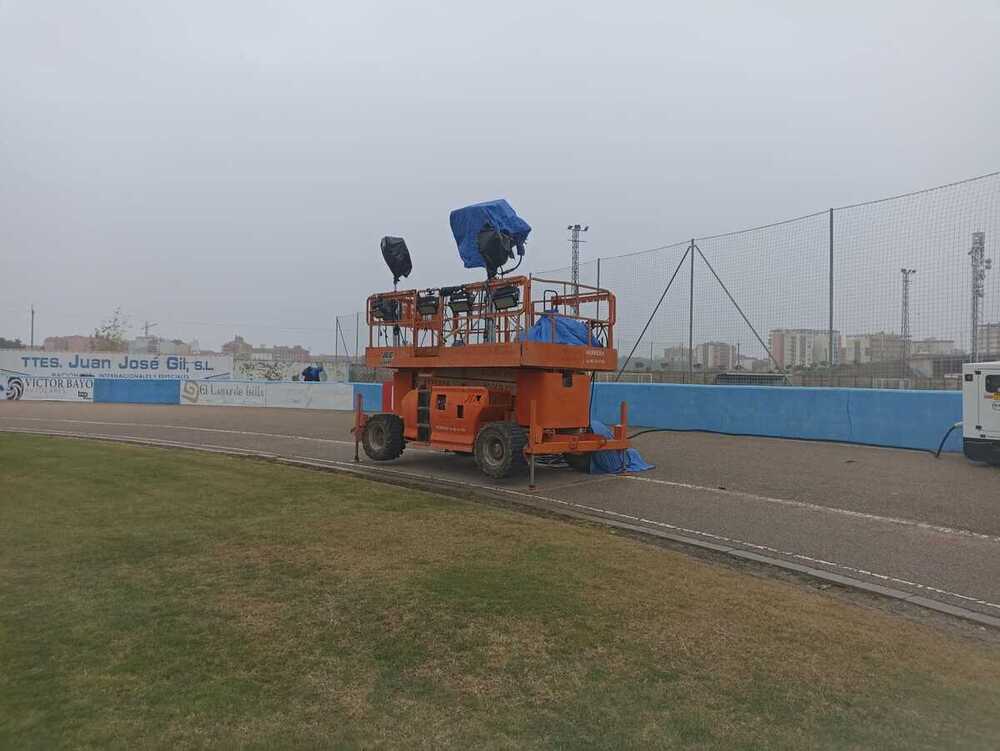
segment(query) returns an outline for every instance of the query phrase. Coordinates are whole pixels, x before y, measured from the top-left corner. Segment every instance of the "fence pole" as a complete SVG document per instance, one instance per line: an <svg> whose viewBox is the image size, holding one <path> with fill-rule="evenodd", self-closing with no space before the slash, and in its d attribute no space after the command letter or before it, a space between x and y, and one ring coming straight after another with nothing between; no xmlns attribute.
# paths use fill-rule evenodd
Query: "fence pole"
<svg viewBox="0 0 1000 751"><path fill-rule="evenodd" d="M690 277L689 300L689 375L693 381L693 304L694 282L694 262L695 264L694 251L695 242L692 238L689 249L691 257L690 260Z"/></svg>
<svg viewBox="0 0 1000 751"><path fill-rule="evenodd" d="M601 282L601 260L599 256L596 261L596 282L595 286L600 290ZM595 316L599 321L600 317L600 302L598 297L596 305L596 311ZM606 342L606 346L611 346L611 342Z"/></svg>
<svg viewBox="0 0 1000 751"><path fill-rule="evenodd" d="M834 342L833 338L834 322L834 211L832 207L829 210L829 319L828 336L829 356L828 360L830 372L834 365Z"/></svg>

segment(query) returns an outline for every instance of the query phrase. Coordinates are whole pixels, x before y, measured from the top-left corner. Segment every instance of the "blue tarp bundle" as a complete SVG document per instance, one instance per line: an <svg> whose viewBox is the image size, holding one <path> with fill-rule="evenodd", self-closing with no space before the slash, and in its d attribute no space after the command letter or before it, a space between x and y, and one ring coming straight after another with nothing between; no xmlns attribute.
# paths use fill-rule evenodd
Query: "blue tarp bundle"
<svg viewBox="0 0 1000 751"><path fill-rule="evenodd" d="M588 342L588 326L580 320L559 316L553 311L546 311L541 314L532 327L523 332L522 339L528 341L599 347L604 345L600 341Z"/></svg>
<svg viewBox="0 0 1000 751"><path fill-rule="evenodd" d="M504 198L472 205L452 211L450 215L450 224L461 257L466 268L487 267L480 252L477 240L479 233L487 223L496 231L510 235L519 252L523 255L523 246L532 228L517 215Z"/></svg>
<svg viewBox="0 0 1000 751"><path fill-rule="evenodd" d="M649 470L655 467L644 461L637 450L631 448L624 451L616 450L599 451L591 454L591 460L590 473L595 474L618 474L624 472L636 472ZM593 432L609 438L613 436L611 429L600 421L592 420L590 425Z"/></svg>

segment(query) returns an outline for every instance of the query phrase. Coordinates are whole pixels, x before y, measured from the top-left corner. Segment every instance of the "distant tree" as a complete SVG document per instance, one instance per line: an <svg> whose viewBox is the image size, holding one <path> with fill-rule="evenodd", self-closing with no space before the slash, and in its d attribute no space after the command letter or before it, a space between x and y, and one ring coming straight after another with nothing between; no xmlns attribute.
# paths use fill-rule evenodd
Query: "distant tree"
<svg viewBox="0 0 1000 751"><path fill-rule="evenodd" d="M100 351L119 352L127 350L128 319L119 308L115 308L111 317L105 320L95 329L92 339L93 351Z"/></svg>
<svg viewBox="0 0 1000 751"><path fill-rule="evenodd" d="M0 337L0 349L19 349L24 347L23 343L19 338L11 339L7 339L3 337Z"/></svg>

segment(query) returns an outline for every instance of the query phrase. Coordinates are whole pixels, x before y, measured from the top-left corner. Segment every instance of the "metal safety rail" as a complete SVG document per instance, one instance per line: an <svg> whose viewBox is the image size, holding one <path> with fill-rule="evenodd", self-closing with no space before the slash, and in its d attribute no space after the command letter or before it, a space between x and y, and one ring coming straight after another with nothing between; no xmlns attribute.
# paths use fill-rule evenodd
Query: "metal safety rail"
<svg viewBox="0 0 1000 751"><path fill-rule="evenodd" d="M562 281L520 276L441 288L387 292L369 296L366 307L366 319L369 326L369 347L403 349L415 356L435 356L443 348L483 345L512 345L521 341L522 334L533 325L543 313L554 313L561 317L580 321L587 327L589 345L612 348L616 309L614 295L608 290ZM536 299L533 291L542 293Z"/></svg>

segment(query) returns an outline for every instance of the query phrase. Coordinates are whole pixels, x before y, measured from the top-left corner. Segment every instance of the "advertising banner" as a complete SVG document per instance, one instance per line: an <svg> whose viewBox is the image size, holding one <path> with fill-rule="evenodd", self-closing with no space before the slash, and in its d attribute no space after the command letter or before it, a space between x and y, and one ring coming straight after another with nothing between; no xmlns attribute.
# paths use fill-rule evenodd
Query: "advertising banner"
<svg viewBox="0 0 1000 751"><path fill-rule="evenodd" d="M188 381L181 384L180 401L182 405L235 406L271 407L340 410L349 410L353 408L354 385L343 383L217 381Z"/></svg>
<svg viewBox="0 0 1000 751"><path fill-rule="evenodd" d="M41 352L34 350L0 350L0 376L6 377L15 376L56 376L98 378L164 378L186 380L191 379L230 378L232 373L232 357L228 355L140 355L124 353L76 352Z"/></svg>
<svg viewBox="0 0 1000 751"><path fill-rule="evenodd" d="M306 381L303 372L309 366L318 367L318 381L348 382L349 378L349 364L344 362L332 362L320 359L307 362L276 360L256 360L244 355L236 355L233 364L233 379L242 380L281 381Z"/></svg>
<svg viewBox="0 0 1000 751"><path fill-rule="evenodd" d="M88 377L38 376L17 376L5 375L0 382L0 397L9 400L47 400L88 402L93 401L94 379Z"/></svg>
<svg viewBox="0 0 1000 751"><path fill-rule="evenodd" d="M303 383L265 383L265 398L266 406L317 409L351 410L354 390L352 384L344 383Z"/></svg>
<svg viewBox="0 0 1000 751"><path fill-rule="evenodd" d="M182 384L180 394L180 404L185 405L235 406L251 406L262 407L266 406L265 397L265 388L266 384L240 381L189 381Z"/></svg>

